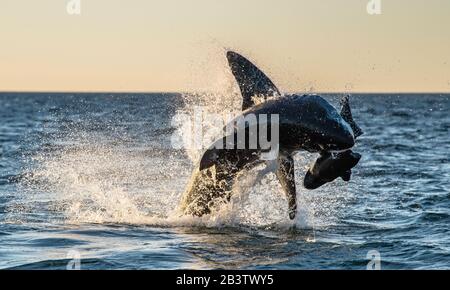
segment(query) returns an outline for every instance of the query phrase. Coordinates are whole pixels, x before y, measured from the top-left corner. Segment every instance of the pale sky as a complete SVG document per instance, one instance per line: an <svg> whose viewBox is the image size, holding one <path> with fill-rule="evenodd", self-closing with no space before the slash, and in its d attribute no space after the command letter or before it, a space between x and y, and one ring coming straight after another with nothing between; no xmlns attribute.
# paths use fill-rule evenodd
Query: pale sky
<svg viewBox="0 0 450 290"><path fill-rule="evenodd" d="M225 66L224 49L232 49L248 57L264 70L283 91L351 92L450 92L450 0L381 0L381 15L369 15L365 7L370 0L81 0L81 15L69 15L66 10L67 0L0 0L0 91L118 91L143 92L215 90L226 85L229 74Z"/></svg>

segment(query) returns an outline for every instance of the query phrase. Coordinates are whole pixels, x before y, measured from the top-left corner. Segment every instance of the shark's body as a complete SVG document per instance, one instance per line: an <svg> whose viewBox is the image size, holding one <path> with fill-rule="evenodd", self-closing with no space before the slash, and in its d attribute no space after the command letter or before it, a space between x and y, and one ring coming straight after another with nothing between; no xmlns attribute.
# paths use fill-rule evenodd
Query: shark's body
<svg viewBox="0 0 450 290"><path fill-rule="evenodd" d="M239 85L243 98L243 117L253 114L260 120L258 116L265 115L278 115L279 143L279 153L277 159L276 174L287 196L289 208L289 215L292 220L296 213L296 186L294 176L294 166L293 155L296 151L303 150L310 152L317 152L322 154L308 172L304 181L304 186L309 189L316 188L339 177L346 181L350 180L351 170L359 161L360 155L352 152L350 148L354 146L356 137L362 134L361 129L353 121L347 97L342 100L342 109L340 113L322 97L315 95L289 95L281 96L280 92L267 77L264 73L242 56L233 52L228 52L227 57L232 71ZM259 143L257 147L250 149L240 149L237 144L225 149L216 149L217 142L224 142L226 136L213 144L204 154L183 197L180 209L186 214L201 216L209 213L231 198L232 188L237 177L244 169L249 169L261 162L260 158L263 151ZM251 124L245 127L247 137L251 129ZM255 105L255 97L265 102ZM237 135L236 131L232 134Z"/></svg>

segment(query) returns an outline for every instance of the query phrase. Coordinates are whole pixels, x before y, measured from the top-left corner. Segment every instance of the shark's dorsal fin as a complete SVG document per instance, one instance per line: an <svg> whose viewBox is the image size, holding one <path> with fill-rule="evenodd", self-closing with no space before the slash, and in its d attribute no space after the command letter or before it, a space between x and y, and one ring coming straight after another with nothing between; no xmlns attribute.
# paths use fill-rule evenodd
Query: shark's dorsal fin
<svg viewBox="0 0 450 290"><path fill-rule="evenodd" d="M353 131L354 135L355 139L356 138L362 135L363 133L362 129L357 125L353 119L353 118L349 102L349 97L350 96L346 95L340 100L341 106L341 112L340 114L345 121L350 125Z"/></svg>
<svg viewBox="0 0 450 290"><path fill-rule="evenodd" d="M294 161L291 155L287 153L280 152L278 159L278 164L276 174L285 193L288 200L289 216L291 220L295 218L297 209L296 199L296 195L295 174Z"/></svg>
<svg viewBox="0 0 450 290"><path fill-rule="evenodd" d="M227 58L232 72L239 86L243 99L242 110L245 110L256 104L255 103L253 98L261 98L261 101L265 100L269 97L279 95L281 95L279 91L269 78L259 69L247 59L239 54L232 51L227 51Z"/></svg>

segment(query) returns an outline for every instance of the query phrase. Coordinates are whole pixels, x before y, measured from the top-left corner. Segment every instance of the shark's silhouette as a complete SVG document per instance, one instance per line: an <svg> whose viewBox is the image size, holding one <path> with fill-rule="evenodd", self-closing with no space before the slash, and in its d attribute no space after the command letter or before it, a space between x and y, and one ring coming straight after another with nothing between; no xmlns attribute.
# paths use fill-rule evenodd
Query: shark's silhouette
<svg viewBox="0 0 450 290"><path fill-rule="evenodd" d="M294 219L296 214L296 184L295 180L293 154L300 150L320 153L320 156L307 172L303 184L306 189L315 189L340 177L345 181L349 181L351 176L351 169L359 162L361 155L350 150L355 145L355 139L363 133L353 119L347 95L341 101L341 113L337 112L331 104L321 97L316 95L282 95L270 79L247 59L237 53L229 51L227 57L232 72L239 86L243 98L242 107L242 117L252 114L256 116L278 114L279 142L279 153L277 159L276 174L287 197L288 202L290 219ZM257 149L241 149L236 143L225 149L217 149L217 143L237 139L225 137L216 141L204 154L184 194L180 207L185 214L199 216L208 214L223 203L230 200L232 192L232 187L237 176L244 169L250 169L260 162L263 151L258 143ZM245 130L250 131L252 125L248 125ZM232 134L237 135L236 129Z"/></svg>

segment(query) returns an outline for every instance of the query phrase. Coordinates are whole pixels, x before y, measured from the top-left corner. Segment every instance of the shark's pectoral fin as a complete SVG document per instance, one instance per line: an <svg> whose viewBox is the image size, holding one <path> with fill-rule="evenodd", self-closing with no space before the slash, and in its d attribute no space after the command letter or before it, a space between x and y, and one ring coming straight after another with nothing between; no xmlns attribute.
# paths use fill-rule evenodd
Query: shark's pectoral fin
<svg viewBox="0 0 450 290"><path fill-rule="evenodd" d="M287 154L280 153L278 160L278 165L277 169L276 174L284 191L286 195L288 200L289 212L289 216L291 220L295 218L297 209L296 198L295 172L294 167L294 161L291 155Z"/></svg>
<svg viewBox="0 0 450 290"><path fill-rule="evenodd" d="M239 54L232 51L227 51L227 58L232 72L239 86L243 99L242 110L245 110L255 105L254 98L259 98L261 102L272 96L280 96L280 92L270 79L260 70L248 60Z"/></svg>
<svg viewBox="0 0 450 290"><path fill-rule="evenodd" d="M362 135L363 133L362 129L357 125L353 118L349 102L349 96L347 95L342 98L340 102L341 104L341 112L340 114L345 121L350 125L353 131L354 135L355 139L356 138Z"/></svg>

